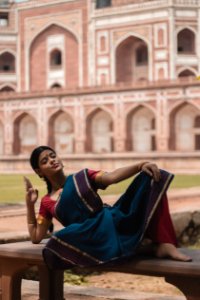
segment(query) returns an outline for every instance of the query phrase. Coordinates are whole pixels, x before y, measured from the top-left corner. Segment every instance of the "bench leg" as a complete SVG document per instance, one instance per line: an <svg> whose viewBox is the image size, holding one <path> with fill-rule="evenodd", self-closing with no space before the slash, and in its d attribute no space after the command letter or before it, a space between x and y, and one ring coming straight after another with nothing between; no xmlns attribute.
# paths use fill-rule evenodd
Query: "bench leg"
<svg viewBox="0 0 200 300"><path fill-rule="evenodd" d="M40 280L39 291L39 299L42 300L64 300L63 292L64 288L64 272L59 270L50 270L44 265L38 267L39 271Z"/></svg>
<svg viewBox="0 0 200 300"><path fill-rule="evenodd" d="M0 296L0 299L3 300L21 300L21 283L22 277L20 276L15 276L15 278L9 274L8 277L6 274L1 277L1 288L2 292Z"/></svg>
<svg viewBox="0 0 200 300"><path fill-rule="evenodd" d="M21 284L23 272L25 268L26 267L22 264L5 262L6 263L2 265L1 270L1 283L0 300L21 300Z"/></svg>
<svg viewBox="0 0 200 300"><path fill-rule="evenodd" d="M196 278L189 278L174 276L168 276L170 277L165 277L166 282L167 282L175 286L185 295L187 300L199 300L200 298L200 280Z"/></svg>

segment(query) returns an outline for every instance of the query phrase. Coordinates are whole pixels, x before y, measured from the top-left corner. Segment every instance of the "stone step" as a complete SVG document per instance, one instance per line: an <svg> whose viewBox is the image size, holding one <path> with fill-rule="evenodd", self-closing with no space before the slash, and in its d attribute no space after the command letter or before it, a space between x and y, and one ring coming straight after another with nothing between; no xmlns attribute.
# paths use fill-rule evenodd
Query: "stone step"
<svg viewBox="0 0 200 300"><path fill-rule="evenodd" d="M14 242L30 240L30 236L29 235L28 230L24 231L16 231L4 232L0 232L0 244L10 243Z"/></svg>

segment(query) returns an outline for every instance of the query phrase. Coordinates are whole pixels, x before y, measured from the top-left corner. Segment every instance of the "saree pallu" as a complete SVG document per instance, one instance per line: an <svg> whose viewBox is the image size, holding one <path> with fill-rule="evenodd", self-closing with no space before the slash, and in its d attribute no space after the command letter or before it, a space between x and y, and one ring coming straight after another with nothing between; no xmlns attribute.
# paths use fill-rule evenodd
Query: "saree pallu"
<svg viewBox="0 0 200 300"><path fill-rule="evenodd" d="M117 260L134 255L144 235L152 216L173 178L173 175L161 169L161 178L159 182L155 182L150 176L143 172L136 176L127 189L115 203L113 206L104 205L100 197L92 187L87 174L87 168L73 175L68 176L65 183L61 197L56 207L56 215L58 220L63 224L64 228L55 233L47 243L43 251L43 257L49 268L66 269L75 265L82 266L91 266Z"/></svg>

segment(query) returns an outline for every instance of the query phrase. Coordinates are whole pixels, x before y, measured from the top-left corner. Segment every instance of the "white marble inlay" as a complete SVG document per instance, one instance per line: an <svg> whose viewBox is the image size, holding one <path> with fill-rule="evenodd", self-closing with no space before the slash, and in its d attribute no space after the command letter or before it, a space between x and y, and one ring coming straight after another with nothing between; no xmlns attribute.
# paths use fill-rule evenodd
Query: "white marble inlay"
<svg viewBox="0 0 200 300"><path fill-rule="evenodd" d="M156 60L160 60L167 59L167 51L165 50L157 50L155 53L155 58Z"/></svg>
<svg viewBox="0 0 200 300"><path fill-rule="evenodd" d="M0 41L3 42L16 42L17 40L17 36L9 35L11 36L7 35L6 36L4 35L0 35Z"/></svg>
<svg viewBox="0 0 200 300"><path fill-rule="evenodd" d="M50 79L54 78L54 79L58 78L62 78L64 75L64 70L52 70L50 71L49 72L49 78L52 78Z"/></svg>
<svg viewBox="0 0 200 300"><path fill-rule="evenodd" d="M176 16L179 17L197 17L197 15L198 11L196 10L190 10L186 9L188 10L177 10L175 13Z"/></svg>
<svg viewBox="0 0 200 300"><path fill-rule="evenodd" d="M198 58L196 56L184 55L179 55L181 56L177 56L176 64L193 65L198 63Z"/></svg>
<svg viewBox="0 0 200 300"><path fill-rule="evenodd" d="M108 56L100 56L102 57L98 57L98 65L101 66L108 65L109 61L109 60Z"/></svg>
<svg viewBox="0 0 200 300"><path fill-rule="evenodd" d="M96 26L102 26L119 24L123 23L127 23L132 22L141 21L158 18L164 18L168 17L168 11L161 10L163 11L156 11L148 13L127 15L128 16L120 16L107 18L103 18L96 21Z"/></svg>
<svg viewBox="0 0 200 300"><path fill-rule="evenodd" d="M17 78L16 74L7 74L3 73L5 74L0 74L0 81L3 82L16 82Z"/></svg>

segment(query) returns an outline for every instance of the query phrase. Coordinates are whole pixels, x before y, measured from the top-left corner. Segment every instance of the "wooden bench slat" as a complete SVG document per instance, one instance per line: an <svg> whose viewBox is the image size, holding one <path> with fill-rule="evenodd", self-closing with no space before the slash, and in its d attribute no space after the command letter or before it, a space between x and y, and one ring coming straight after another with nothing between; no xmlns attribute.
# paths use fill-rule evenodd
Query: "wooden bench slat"
<svg viewBox="0 0 200 300"><path fill-rule="evenodd" d="M185 262L168 259L160 259L148 256L141 256L139 255L125 262L115 265L108 263L107 265L94 267L94 269L105 271L111 271L128 273L133 274L142 274L160 276L164 276L174 274L183 276L200 277L200 250L187 249L185 248L180 250L194 259L190 262Z"/></svg>

